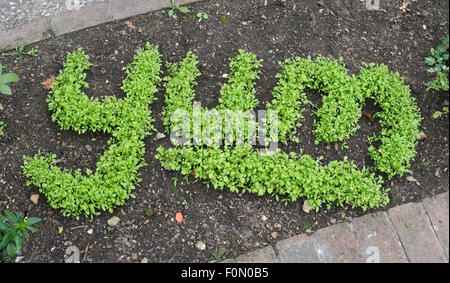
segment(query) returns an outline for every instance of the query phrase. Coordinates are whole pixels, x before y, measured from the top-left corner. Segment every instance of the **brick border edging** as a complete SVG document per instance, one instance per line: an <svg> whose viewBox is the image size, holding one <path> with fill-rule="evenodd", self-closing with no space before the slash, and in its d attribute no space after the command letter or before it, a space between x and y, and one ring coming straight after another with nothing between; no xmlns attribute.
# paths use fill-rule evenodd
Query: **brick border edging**
<svg viewBox="0 0 450 283"><path fill-rule="evenodd" d="M6 30L0 25L0 51L6 51L15 48L19 46L31 44L52 37L77 31L98 25L127 18L133 16L148 13L163 8L163 4L169 4L170 0L109 0L111 1L97 2L92 4L77 11L73 11L65 10L48 17L42 17L10 30ZM176 3L180 5L184 5L202 1L203 0L177 0Z"/></svg>
<svg viewBox="0 0 450 283"><path fill-rule="evenodd" d="M341 223L321 229L311 235L303 234L291 237L268 246L240 256L222 261L224 263L285 263L348 262L428 262L432 263L449 262L449 191L432 197L428 197L417 203L409 203L394 207L386 211L368 214L354 219L349 223Z"/></svg>

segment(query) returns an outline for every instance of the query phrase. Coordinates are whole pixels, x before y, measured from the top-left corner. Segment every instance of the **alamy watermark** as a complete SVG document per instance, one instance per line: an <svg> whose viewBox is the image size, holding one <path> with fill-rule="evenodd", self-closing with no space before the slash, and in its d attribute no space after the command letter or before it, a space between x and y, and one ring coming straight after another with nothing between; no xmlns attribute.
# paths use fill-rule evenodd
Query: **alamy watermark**
<svg viewBox="0 0 450 283"><path fill-rule="evenodd" d="M171 128L170 139L174 145L203 145L207 146L216 145L224 145L226 146L247 144L261 147L258 151L262 154L267 154L274 153L278 147L278 113L275 111L258 110L240 111L235 111L224 109L210 109L202 108L200 102L194 102L190 110L182 109L177 109L172 112L171 116L166 118L170 119Z"/></svg>
<svg viewBox="0 0 450 283"><path fill-rule="evenodd" d="M65 8L70 11L74 11L73 10L77 11L81 9L81 7L92 5L92 3L97 2L107 2L109 5L109 1L111 0L65 0Z"/></svg>
<svg viewBox="0 0 450 283"><path fill-rule="evenodd" d="M380 0L366 0L366 9L371 10L380 10Z"/></svg>

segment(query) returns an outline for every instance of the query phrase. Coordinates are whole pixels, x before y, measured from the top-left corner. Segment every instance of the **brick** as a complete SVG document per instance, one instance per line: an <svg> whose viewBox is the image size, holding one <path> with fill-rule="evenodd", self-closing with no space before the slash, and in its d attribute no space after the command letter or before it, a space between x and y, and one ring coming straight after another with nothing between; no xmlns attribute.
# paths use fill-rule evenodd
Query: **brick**
<svg viewBox="0 0 450 283"><path fill-rule="evenodd" d="M352 228L348 223L334 225L320 230L319 230L312 236L317 253L321 261L329 263L343 263L352 262L359 263L364 262L364 258L361 253L360 249L353 234Z"/></svg>
<svg viewBox="0 0 450 283"><path fill-rule="evenodd" d="M277 243L277 247L281 261L281 262L286 263L314 263L321 262L316 252L314 245L313 240L305 234L301 234L281 241Z"/></svg>
<svg viewBox="0 0 450 283"><path fill-rule="evenodd" d="M240 256L236 258L236 263L278 263L279 261L274 251L271 246L267 246L267 247L260 249L254 251Z"/></svg>
<svg viewBox="0 0 450 283"><path fill-rule="evenodd" d="M376 213L370 214L354 219L352 223L356 237L366 262L376 262L391 263L408 262L407 257L399 240L395 230L384 211L380 213Z"/></svg>
<svg viewBox="0 0 450 283"><path fill-rule="evenodd" d="M46 32L51 28L46 18L41 18L28 23L11 30L7 30L4 26L0 28L0 50L5 50L14 48L18 46L30 44L50 37L50 34Z"/></svg>
<svg viewBox="0 0 450 283"><path fill-rule="evenodd" d="M448 262L449 259L449 192L442 194L429 198L424 199L423 204L431 222L432 226L439 241L445 253Z"/></svg>
<svg viewBox="0 0 450 283"><path fill-rule="evenodd" d="M421 203L409 203L388 210L388 214L397 232L408 257L409 261L416 263L421 262L433 263L438 262L446 262L444 253L435 235L430 222L423 206Z"/></svg>
<svg viewBox="0 0 450 283"><path fill-rule="evenodd" d="M104 23L109 22L113 20L110 10L110 8L107 2L96 2L89 5L78 10L66 10L59 13L51 17L51 27L56 36L63 34L72 32L84 29L93 26Z"/></svg>

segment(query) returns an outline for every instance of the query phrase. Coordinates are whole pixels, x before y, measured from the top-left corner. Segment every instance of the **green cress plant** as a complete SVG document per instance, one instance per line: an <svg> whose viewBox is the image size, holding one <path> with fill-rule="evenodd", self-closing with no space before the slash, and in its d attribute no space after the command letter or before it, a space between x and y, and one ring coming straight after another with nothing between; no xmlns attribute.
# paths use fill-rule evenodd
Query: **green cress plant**
<svg viewBox="0 0 450 283"><path fill-rule="evenodd" d="M298 141L294 135L302 117L302 105L308 102L304 90L307 88L319 90L322 96L323 106L315 112L318 120L315 124L314 134L318 142L343 142L357 131L357 125L365 99L372 98L383 110L376 114L382 126L382 133L369 138L369 142L381 141L377 149L373 144L369 149L369 153L376 165L376 169L387 174L389 178L409 172L410 161L415 155L415 138L422 118L408 88L397 73L390 73L385 65L364 64L358 76L354 75L350 76L341 59L333 60L320 56L315 61L310 58L298 58L280 63L282 70L277 76L278 82L273 91L274 100L268 104L267 109L277 111L279 116L278 140L285 142L289 140ZM251 145L222 146L215 145L206 147L199 145L176 146L166 149L160 146L156 156L165 168L179 171L186 176L192 175L217 189L227 188L234 192L248 192L260 195L268 194L285 201L294 201L300 197L306 197L316 211L325 204L328 209L334 204L342 206L347 204L364 209L383 206L389 202L388 188L383 188L383 178L376 175L369 167L359 170L355 164L345 158L341 161L333 161L325 165L321 164L322 156L316 160L305 154L275 152L271 155L261 155ZM221 88L218 110L250 110L257 106L258 102L255 98L254 84L258 76L258 69L261 65L253 54L242 51L230 64L231 74L227 83ZM195 94L191 89L199 75L192 53L188 53L187 57L178 66L184 65L188 62L189 67L172 72L166 79L166 96L167 109L174 109L171 105L182 105L186 111L190 111ZM173 95L180 89L190 95ZM242 74L236 66L248 66ZM171 123L167 118L167 130L171 129ZM164 115L171 114L167 110Z"/></svg>
<svg viewBox="0 0 450 283"><path fill-rule="evenodd" d="M54 165L56 154L43 155L39 152L33 157L24 156L23 172L28 179L27 185L34 185L46 196L51 206L62 211L64 216L73 216L79 219L80 215L90 216L99 215L101 211L113 212L114 208L121 205L130 197L134 197L132 192L141 180L139 170L145 163L143 158L145 151L144 138L154 130L152 123L153 119L149 110L149 105L156 99L154 95L157 91L157 86L160 81L160 69L161 61L157 46L153 48L148 42L145 50L135 55L132 63L125 69L127 75L123 82L122 90L126 93L125 99L118 99L114 96L101 99L90 98L82 92L82 88L87 88L85 71L91 66L86 55L81 48L76 51L69 53L64 67L52 85L52 89L47 99L49 109L52 113L52 120L57 122L62 130L73 130L80 134L90 131L94 132L101 131L112 135L108 142L109 148L97 162L95 173L86 168L84 176L81 169L71 171L62 169Z"/></svg>

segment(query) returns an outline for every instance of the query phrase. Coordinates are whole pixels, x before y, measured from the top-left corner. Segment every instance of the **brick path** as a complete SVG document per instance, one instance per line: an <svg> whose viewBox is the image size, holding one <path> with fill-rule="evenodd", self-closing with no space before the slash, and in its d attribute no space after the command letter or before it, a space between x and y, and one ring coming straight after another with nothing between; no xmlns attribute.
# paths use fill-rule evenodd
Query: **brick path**
<svg viewBox="0 0 450 283"><path fill-rule="evenodd" d="M449 193L447 192L424 200L418 203L410 203L392 208L385 212L372 213L355 219L350 223L337 224L317 231L311 235L302 234L280 241L274 246L269 246L223 262L240 263L265 263L270 262L287 263L346 262L381 262L385 263L402 262L425 262L430 263L449 262Z"/></svg>
<svg viewBox="0 0 450 283"><path fill-rule="evenodd" d="M129 17L140 14L144 14L162 8L164 4L170 3L170 0L103 0L105 1L94 2L76 10L72 6L72 10L64 9L46 17L37 18L27 23L13 29L7 30L4 24L0 22L0 51L11 49L16 47L33 43L47 38L72 32L100 24ZM200 0L177 0L176 4L183 5Z"/></svg>

